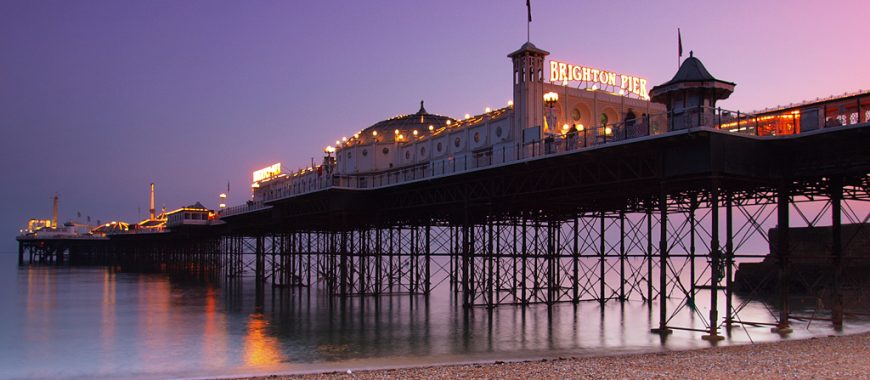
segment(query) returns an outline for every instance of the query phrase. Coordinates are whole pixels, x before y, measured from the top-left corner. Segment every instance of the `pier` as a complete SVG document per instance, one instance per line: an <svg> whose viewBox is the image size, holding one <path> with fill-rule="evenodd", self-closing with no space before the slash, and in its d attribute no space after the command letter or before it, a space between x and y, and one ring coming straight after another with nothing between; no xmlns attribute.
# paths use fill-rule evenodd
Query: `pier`
<svg viewBox="0 0 870 380"><path fill-rule="evenodd" d="M792 321L819 317L841 327L844 315L854 311L842 299L843 244L833 244L831 280L815 288L833 295L829 318L800 315L790 312L791 256L788 235L790 227L829 224L833 241L840 241L842 219L865 223L868 217L857 214L855 205L869 200L870 170L870 123L787 136L761 137L700 127L536 156L513 163L377 188L360 189L334 186L307 194L265 202L220 218L223 223L206 226L184 226L164 233L117 234L105 239L79 240L19 239L21 259L63 261L65 251L71 260L85 250L90 263L103 263L131 271L182 271L232 277L255 276L258 285L304 289L321 287L338 298L392 295L426 295L437 286L450 286L466 307L593 302L653 301L680 298L682 306L668 311L666 302L658 302L658 327L652 332L664 334L684 328L667 323L677 313L694 313L695 296L706 291L710 313L705 316L705 339L721 339L721 329L740 323L757 325L769 322L740 319L741 304L733 302L735 262L771 255L779 265L765 280L779 284L775 332L788 332ZM763 252L745 242L768 240L765 227L773 222L778 238L773 252Z"/></svg>
<svg viewBox="0 0 870 380"><path fill-rule="evenodd" d="M866 92L781 108L756 115L720 109L715 103L730 96L736 84L714 78L691 52L672 80L651 89L649 96L579 87L544 82L544 59L549 53L528 42L508 56L513 62L514 100L506 107L459 120L428 113L421 101L418 113L387 119L325 148L323 163L292 173L282 172L280 163L253 173L253 198L244 205L221 207L216 216L199 202L162 215L166 228L151 228L156 219L152 189L150 217L135 229L122 228L101 238L19 237L19 261L110 265L124 271L180 272L194 277L255 278L258 294L267 286L305 291L317 287L335 297L428 296L435 287L449 287L464 307L494 308L507 305L642 301L656 309L657 323L651 332L666 335L678 329L700 332L709 341L723 340L722 331L736 325L769 325L774 332L789 333L792 321L825 320L840 329L845 315L863 313L859 304L848 304L842 294L856 276L842 276L845 267L870 255L842 255L861 240L843 239L843 223L865 226L870 216L860 204L870 200L870 124ZM811 282L794 270L790 233L797 227L829 226L831 246L827 273ZM765 259L776 266L754 284L741 284L742 296L735 297L735 270L738 263ZM775 294L770 320L748 320L740 316L745 305L773 287ZM792 312L791 301L797 296L813 298L819 305L811 316ZM670 322L683 313L702 321L703 329ZM804 284L801 296L789 288L796 281ZM704 315L698 302L709 302Z"/></svg>

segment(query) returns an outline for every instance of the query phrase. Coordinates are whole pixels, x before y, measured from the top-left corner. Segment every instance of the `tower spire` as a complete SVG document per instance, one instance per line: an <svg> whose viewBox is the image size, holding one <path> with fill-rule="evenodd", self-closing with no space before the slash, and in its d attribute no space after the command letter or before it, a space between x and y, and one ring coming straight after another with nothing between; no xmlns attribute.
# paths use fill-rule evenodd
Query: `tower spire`
<svg viewBox="0 0 870 380"><path fill-rule="evenodd" d="M155 211L154 196L155 186L153 182L150 185L150 197L149 216L149 220L154 220L156 215L155 216Z"/></svg>
<svg viewBox="0 0 870 380"><path fill-rule="evenodd" d="M56 192L53 198L53 206L52 219L51 223L52 223L51 227L55 228L59 227L57 226L58 214L58 200L59 198L57 193Z"/></svg>

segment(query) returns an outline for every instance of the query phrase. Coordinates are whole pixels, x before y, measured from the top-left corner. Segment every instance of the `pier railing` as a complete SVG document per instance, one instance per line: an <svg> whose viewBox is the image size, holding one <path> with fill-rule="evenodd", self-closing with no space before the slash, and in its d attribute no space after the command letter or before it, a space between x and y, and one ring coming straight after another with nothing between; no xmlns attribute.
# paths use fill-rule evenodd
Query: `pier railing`
<svg viewBox="0 0 870 380"><path fill-rule="evenodd" d="M235 215L257 211L269 208L272 206L265 205L263 201L249 201L244 204L235 206L231 206L218 211L218 216L223 217Z"/></svg>

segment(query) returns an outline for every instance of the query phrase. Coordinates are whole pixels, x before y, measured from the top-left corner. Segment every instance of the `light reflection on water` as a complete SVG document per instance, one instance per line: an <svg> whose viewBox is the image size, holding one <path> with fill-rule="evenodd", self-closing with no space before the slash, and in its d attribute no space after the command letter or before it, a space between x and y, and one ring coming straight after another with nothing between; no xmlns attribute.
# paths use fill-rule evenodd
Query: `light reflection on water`
<svg viewBox="0 0 870 380"><path fill-rule="evenodd" d="M344 302L314 292L267 289L262 305L257 304L252 280L225 284L181 281L162 275L115 273L103 268L24 267L16 270L14 286L1 290L8 307L2 315L0 342L0 377L65 377L70 378L200 376L335 369L556 356L571 356L708 347L698 333L678 331L665 339L648 331L657 324L657 308L635 301L624 303L612 301L601 307L598 303L560 304L550 310L546 306L479 308L466 312L443 284L430 298L406 296L351 298ZM765 328L736 328L723 344L742 343L757 341L782 339ZM759 303L751 303L740 316L760 322L771 320L770 313ZM797 328L792 338L835 333L821 321L807 329ZM673 318L671 325L703 327L701 319L686 311ZM848 322L845 333L867 329L866 322ZM704 299L698 299L700 315L708 314ZM681 300L674 298L672 308Z"/></svg>

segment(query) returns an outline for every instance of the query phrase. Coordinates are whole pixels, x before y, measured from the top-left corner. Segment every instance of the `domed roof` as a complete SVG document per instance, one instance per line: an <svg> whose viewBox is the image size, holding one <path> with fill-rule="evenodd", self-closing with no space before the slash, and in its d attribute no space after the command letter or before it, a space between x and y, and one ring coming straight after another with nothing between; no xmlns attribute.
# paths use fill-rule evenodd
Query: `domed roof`
<svg viewBox="0 0 870 380"><path fill-rule="evenodd" d="M408 138L416 129L421 133L429 133L428 126L431 125L435 128L439 128L445 125L457 121L449 117L428 113L424 107L424 102L420 101L420 110L413 114L401 115L376 123L360 132L359 138L359 142L364 144L372 142L371 138L375 137L379 141L383 142L388 141L393 141L396 129L401 134ZM376 136L373 132L377 132Z"/></svg>
<svg viewBox="0 0 870 380"><path fill-rule="evenodd" d="M660 85L653 87L650 92L651 101L668 104L667 99L670 93L684 91L691 88L705 88L713 90L715 95L719 99L726 99L734 91L735 83L720 80L711 75L699 59L693 56L693 52L690 52L690 56L683 61L674 77L670 80Z"/></svg>
<svg viewBox="0 0 870 380"><path fill-rule="evenodd" d="M545 56L549 55L549 52L538 48L530 42L526 42L517 50L507 55L510 59L523 54L527 53L540 56Z"/></svg>
<svg viewBox="0 0 870 380"><path fill-rule="evenodd" d="M669 81L660 86L665 86L681 82L693 82L716 81L732 84L733 86L734 83L722 81L717 79L709 73L703 64L698 58L694 57L692 52L690 52L690 57L684 60L675 76Z"/></svg>

